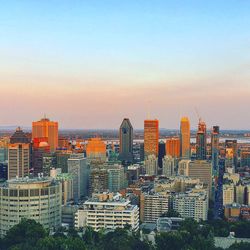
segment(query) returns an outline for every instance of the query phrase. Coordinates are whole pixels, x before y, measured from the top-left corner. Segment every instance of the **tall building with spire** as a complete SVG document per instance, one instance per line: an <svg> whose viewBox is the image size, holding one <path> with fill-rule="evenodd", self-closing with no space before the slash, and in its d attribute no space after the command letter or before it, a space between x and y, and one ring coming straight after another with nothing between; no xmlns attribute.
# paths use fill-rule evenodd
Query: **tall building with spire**
<svg viewBox="0 0 250 250"><path fill-rule="evenodd" d="M199 119L197 135L196 136L196 158L199 160L204 160L206 159L207 149L207 136L206 127L206 123L200 119Z"/></svg>
<svg viewBox="0 0 250 250"><path fill-rule="evenodd" d="M28 175L29 174L30 162L30 145L29 140L19 126L16 131L11 137L10 139L10 143L8 147L8 179L12 179L18 177L24 177Z"/></svg>
<svg viewBox="0 0 250 250"><path fill-rule="evenodd" d="M189 159L190 157L190 125L189 118L187 117L183 117L181 118L180 127L180 155L182 159Z"/></svg>
<svg viewBox="0 0 250 250"><path fill-rule="evenodd" d="M158 156L158 149L159 131L159 121L157 120L145 120L144 123L144 156L146 157L150 155L155 155L157 158Z"/></svg>
<svg viewBox="0 0 250 250"><path fill-rule="evenodd" d="M119 159L124 162L131 163L133 162L133 128L128 118L124 118L119 130L119 138L120 146Z"/></svg>
<svg viewBox="0 0 250 250"><path fill-rule="evenodd" d="M48 118L44 117L39 121L33 122L32 125L32 139L37 138L44 138L44 137L48 138L48 143L50 147L51 152L55 152L58 146L58 122L50 121Z"/></svg>

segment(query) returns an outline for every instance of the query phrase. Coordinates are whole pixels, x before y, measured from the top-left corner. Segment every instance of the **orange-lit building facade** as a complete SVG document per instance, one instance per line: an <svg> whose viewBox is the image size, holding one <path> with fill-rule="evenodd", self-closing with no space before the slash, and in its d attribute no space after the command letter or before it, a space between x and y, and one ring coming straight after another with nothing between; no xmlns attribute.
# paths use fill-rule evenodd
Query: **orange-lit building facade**
<svg viewBox="0 0 250 250"><path fill-rule="evenodd" d="M47 137L48 139L48 143L50 147L51 152L55 152L58 146L58 122L51 121L47 118L44 118L39 121L33 122L32 125L32 139L36 138Z"/></svg>
<svg viewBox="0 0 250 250"><path fill-rule="evenodd" d="M166 155L169 155L173 157L174 158L179 158L180 156L180 139L178 138L170 138L166 140Z"/></svg>
<svg viewBox="0 0 250 250"><path fill-rule="evenodd" d="M190 124L189 119L188 117L184 117L181 119L180 128L180 154L181 158L190 158Z"/></svg>
<svg viewBox="0 0 250 250"><path fill-rule="evenodd" d="M93 160L99 160L103 162L107 161L106 160L106 144L100 139L102 138L91 138L88 142L87 146L86 147L86 154L88 159Z"/></svg>
<svg viewBox="0 0 250 250"><path fill-rule="evenodd" d="M157 158L158 156L158 152L159 128L159 121L157 120L145 120L144 123L144 153L145 157L146 157L150 155L155 155Z"/></svg>

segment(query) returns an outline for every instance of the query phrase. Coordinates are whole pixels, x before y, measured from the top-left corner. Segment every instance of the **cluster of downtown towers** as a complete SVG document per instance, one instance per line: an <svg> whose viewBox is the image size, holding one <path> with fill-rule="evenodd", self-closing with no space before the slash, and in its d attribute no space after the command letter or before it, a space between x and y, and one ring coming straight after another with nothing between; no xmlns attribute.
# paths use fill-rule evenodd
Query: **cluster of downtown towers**
<svg viewBox="0 0 250 250"><path fill-rule="evenodd" d="M190 159L191 155L190 140L190 123L188 117L182 117L180 123L180 133L179 137L171 138L167 140L166 144L166 151L170 151L165 153L178 158L185 159ZM144 120L144 145L143 149L144 153L144 159L151 155L153 155L157 157L161 157L161 153L159 149L159 120ZM120 154L119 156L121 161L131 163L133 162L133 128L128 118L125 118L122 123L120 127L119 135L120 141ZM207 131L205 122L199 119L198 128L196 136L196 154L195 158L198 160L207 160ZM219 144L219 126L213 126L211 134L211 152L213 169L215 174L216 174L218 166Z"/></svg>

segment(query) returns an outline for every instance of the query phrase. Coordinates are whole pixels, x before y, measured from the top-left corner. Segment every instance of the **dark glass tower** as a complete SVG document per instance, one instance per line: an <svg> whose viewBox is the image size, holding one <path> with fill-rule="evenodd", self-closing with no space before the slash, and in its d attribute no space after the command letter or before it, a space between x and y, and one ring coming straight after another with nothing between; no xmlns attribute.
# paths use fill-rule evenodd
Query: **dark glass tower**
<svg viewBox="0 0 250 250"><path fill-rule="evenodd" d="M205 122L200 119L199 121L197 134L196 139L196 156L198 160L206 160L207 148L207 139L206 126Z"/></svg>
<svg viewBox="0 0 250 250"><path fill-rule="evenodd" d="M126 164L128 163L132 163L133 161L133 128L128 118L124 118L124 119L120 127L119 133L120 147L119 159L124 163Z"/></svg>
<svg viewBox="0 0 250 250"><path fill-rule="evenodd" d="M161 169L162 167L162 160L166 154L166 143L165 145L164 141L160 141L159 144L158 159L158 164Z"/></svg>

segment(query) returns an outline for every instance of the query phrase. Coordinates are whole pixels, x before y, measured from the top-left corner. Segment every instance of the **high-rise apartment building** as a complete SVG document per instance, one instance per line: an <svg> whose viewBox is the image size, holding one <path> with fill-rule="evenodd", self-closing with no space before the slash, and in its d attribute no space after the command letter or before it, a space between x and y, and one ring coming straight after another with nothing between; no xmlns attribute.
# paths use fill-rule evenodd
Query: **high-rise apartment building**
<svg viewBox="0 0 250 250"><path fill-rule="evenodd" d="M28 138L26 136L23 131L19 128L18 127L15 133L14 133L10 139L10 143L8 147L8 179L10 179L18 177L24 177L28 175L29 174L30 162L30 146Z"/></svg>
<svg viewBox="0 0 250 250"><path fill-rule="evenodd" d="M169 207L169 202L170 192L154 192L152 193L145 193L140 195L140 219L144 222L148 222L155 223L159 217L163 216L161 215L167 212Z"/></svg>
<svg viewBox="0 0 250 250"><path fill-rule="evenodd" d="M184 117L181 119L180 128L180 155L183 160L184 158L189 159L190 157L190 124L189 119L188 117Z"/></svg>
<svg viewBox="0 0 250 250"><path fill-rule="evenodd" d="M90 169L90 180L89 193L90 197L93 193L98 193L107 192L108 190L108 179L109 175L107 169L108 168L102 167L101 166L99 167Z"/></svg>
<svg viewBox="0 0 250 250"><path fill-rule="evenodd" d="M40 178L31 179L27 178L19 178L10 180L0 186L0 237L6 235L7 231L15 225L19 223L22 218L34 219L42 225L47 229L54 228L59 228L61 225L61 215L62 195L61 184L57 181L46 178L38 177Z"/></svg>
<svg viewBox="0 0 250 250"><path fill-rule="evenodd" d="M147 156L144 162L145 171L147 175L158 175L158 158L154 155L151 155Z"/></svg>
<svg viewBox="0 0 250 250"><path fill-rule="evenodd" d="M168 155L166 155L163 159L163 161L162 174L168 177L175 176L175 160L172 156Z"/></svg>
<svg viewBox="0 0 250 250"><path fill-rule="evenodd" d="M83 154L72 154L68 160L68 173L72 175L73 179L73 197L75 201L77 201L82 197L87 196L88 192L89 168L88 170L88 168L87 161Z"/></svg>
<svg viewBox="0 0 250 250"><path fill-rule="evenodd" d="M166 140L166 155L172 156L174 158L179 158L180 156L180 139L178 138L172 137L174 138L170 138Z"/></svg>
<svg viewBox="0 0 250 250"><path fill-rule="evenodd" d="M125 171L123 166L118 164L115 164L108 167L108 184L109 192L117 192L121 189L126 187L127 182L126 180Z"/></svg>
<svg viewBox="0 0 250 250"><path fill-rule="evenodd" d="M212 165L210 162L203 160L194 160L196 161L192 161L189 163L188 176L192 178L198 178L202 183L207 185L208 187L209 193L209 197L213 196L212 195Z"/></svg>
<svg viewBox="0 0 250 250"><path fill-rule="evenodd" d="M158 154L158 149L159 131L159 121L157 120L145 120L144 123L144 157L146 157L150 155L155 155L157 158Z"/></svg>
<svg viewBox="0 0 250 250"><path fill-rule="evenodd" d="M47 118L44 118L39 121L33 122L32 125L32 139L36 138L47 137L48 139L48 143L50 147L51 152L55 152L58 146L58 122L51 121Z"/></svg>
<svg viewBox="0 0 250 250"><path fill-rule="evenodd" d="M188 176L189 172L189 165L191 161L192 160L185 159L183 160L181 160L178 164L178 175Z"/></svg>
<svg viewBox="0 0 250 250"><path fill-rule="evenodd" d="M181 216L183 218L192 218L197 221L199 221L203 220L203 221L207 220L208 212L208 196L206 191L202 191L200 190L197 192L195 192L195 188L191 190L184 193L177 193L172 196L173 209L178 212Z"/></svg>
<svg viewBox="0 0 250 250"><path fill-rule="evenodd" d="M223 187L223 203L224 207L226 205L232 205L230 204L234 203L235 199L234 200L235 196L235 188L233 183L229 183L231 184L224 184Z"/></svg>
<svg viewBox="0 0 250 250"><path fill-rule="evenodd" d="M120 146L119 159L124 162L128 163L132 163L133 161L133 128L128 118L125 118L122 123L119 130L119 136Z"/></svg>
<svg viewBox="0 0 250 250"><path fill-rule="evenodd" d="M197 160L206 160L207 150L207 137L206 126L205 122L200 119L199 120L198 129L196 137L196 156Z"/></svg>

